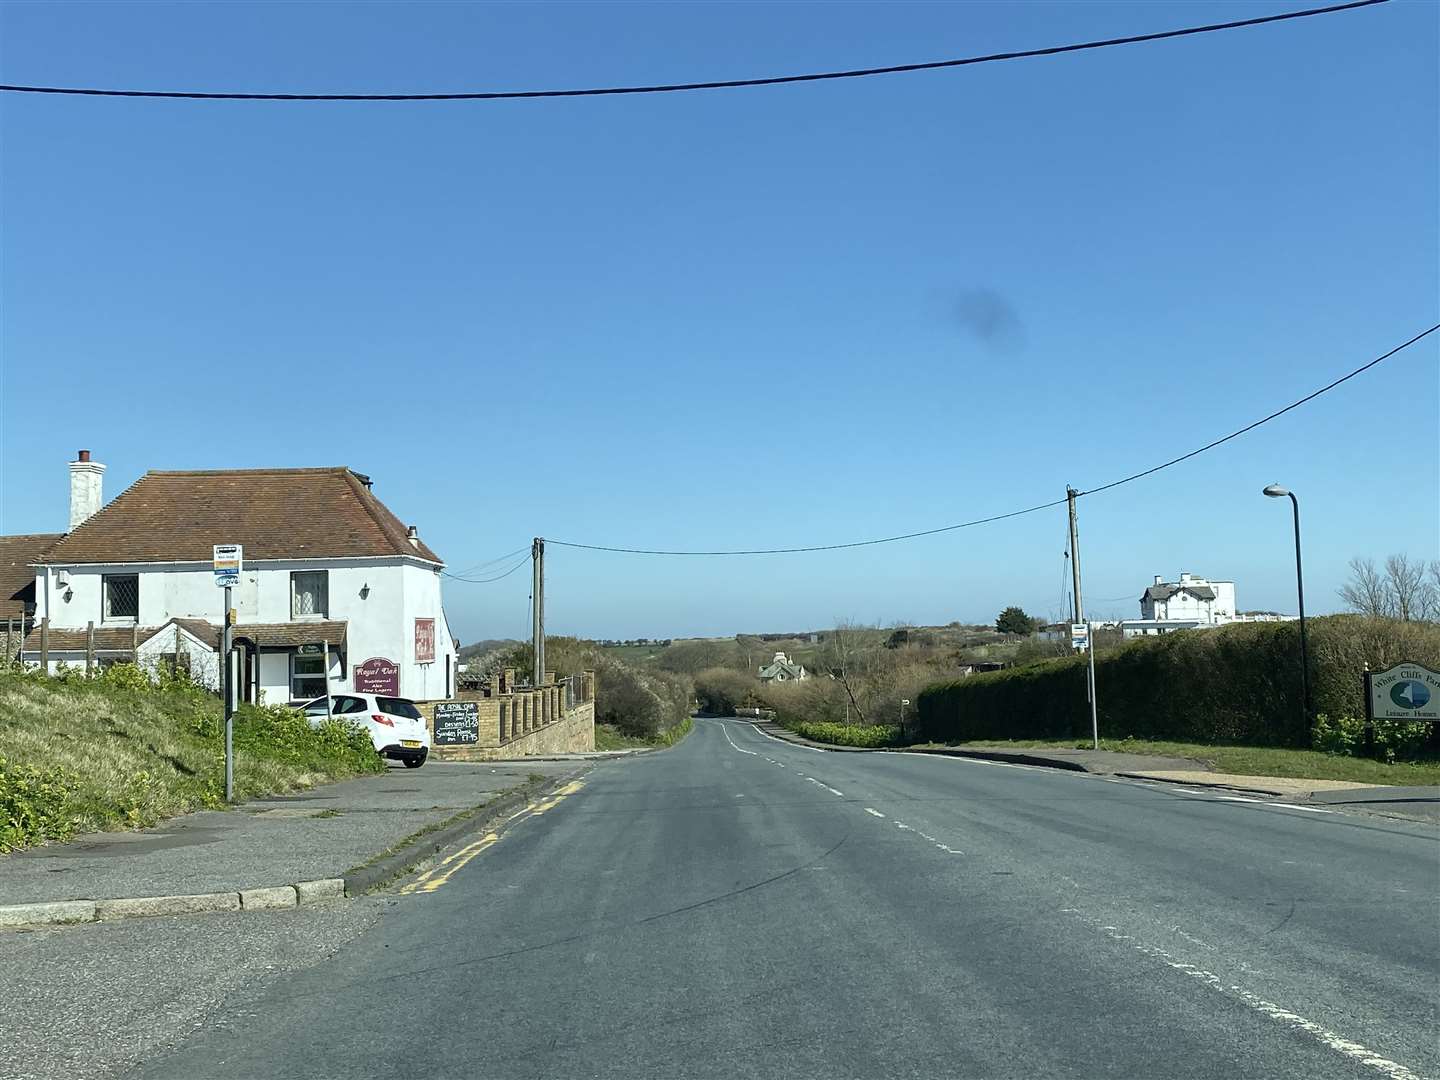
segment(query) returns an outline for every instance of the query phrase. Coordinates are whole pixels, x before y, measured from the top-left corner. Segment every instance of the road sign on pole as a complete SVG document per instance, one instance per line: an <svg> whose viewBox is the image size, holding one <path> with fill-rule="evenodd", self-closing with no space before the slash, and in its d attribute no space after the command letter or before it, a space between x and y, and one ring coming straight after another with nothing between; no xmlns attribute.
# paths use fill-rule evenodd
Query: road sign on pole
<svg viewBox="0 0 1440 1080"><path fill-rule="evenodd" d="M1080 652L1089 648L1089 623L1073 623L1070 627L1072 649Z"/></svg>
<svg viewBox="0 0 1440 1080"><path fill-rule="evenodd" d="M213 569L216 586L230 588L238 585L242 566L243 550L241 545L231 544L222 544L213 546Z"/></svg>
<svg viewBox="0 0 1440 1080"><path fill-rule="evenodd" d="M234 788L233 726L235 683L233 667L233 629L232 590L239 582L243 559L243 547L237 544L218 544L213 546L213 570L216 585L223 588L223 612L220 657L224 726L224 757L225 763L224 780L225 802L233 802Z"/></svg>

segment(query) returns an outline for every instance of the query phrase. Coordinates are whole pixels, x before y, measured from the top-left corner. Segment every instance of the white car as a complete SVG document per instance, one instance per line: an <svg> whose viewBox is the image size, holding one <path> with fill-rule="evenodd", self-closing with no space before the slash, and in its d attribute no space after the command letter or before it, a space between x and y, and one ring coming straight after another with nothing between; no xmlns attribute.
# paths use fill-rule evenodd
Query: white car
<svg viewBox="0 0 1440 1080"><path fill-rule="evenodd" d="M426 721L417 706L409 699L355 693L331 695L330 715L354 723L367 731L377 752L383 757L401 761L407 768L418 768L424 765L428 757L430 738ZM301 709L313 726L318 726L327 716L326 699L322 697L304 704Z"/></svg>

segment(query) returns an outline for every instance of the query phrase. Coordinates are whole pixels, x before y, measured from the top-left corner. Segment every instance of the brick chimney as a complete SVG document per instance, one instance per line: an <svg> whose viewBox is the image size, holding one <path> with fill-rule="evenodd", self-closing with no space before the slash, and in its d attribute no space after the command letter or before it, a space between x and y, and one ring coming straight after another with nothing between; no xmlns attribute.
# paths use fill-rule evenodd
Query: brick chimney
<svg viewBox="0 0 1440 1080"><path fill-rule="evenodd" d="M69 529L73 530L100 510L103 504L102 483L106 466L91 460L91 450L83 449L78 451L77 460L69 463L70 475L70 504Z"/></svg>

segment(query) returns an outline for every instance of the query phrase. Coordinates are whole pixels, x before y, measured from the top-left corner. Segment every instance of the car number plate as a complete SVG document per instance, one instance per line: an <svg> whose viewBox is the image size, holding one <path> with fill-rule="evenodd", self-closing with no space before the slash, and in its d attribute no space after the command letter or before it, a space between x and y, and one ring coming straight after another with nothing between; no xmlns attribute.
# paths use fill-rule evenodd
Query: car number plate
<svg viewBox="0 0 1440 1080"><path fill-rule="evenodd" d="M402 746L407 747L419 747L421 743L417 740L402 740Z"/></svg>

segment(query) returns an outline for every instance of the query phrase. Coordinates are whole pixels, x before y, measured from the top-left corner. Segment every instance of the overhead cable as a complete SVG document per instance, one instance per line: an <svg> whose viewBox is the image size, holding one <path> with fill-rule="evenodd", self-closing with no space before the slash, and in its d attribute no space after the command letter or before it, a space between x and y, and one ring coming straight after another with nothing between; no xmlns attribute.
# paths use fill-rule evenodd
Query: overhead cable
<svg viewBox="0 0 1440 1080"><path fill-rule="evenodd" d="M675 556L747 556L819 552L885 544L939 534L1026 515L1065 504L1067 500L1062 498L1026 508L950 525L879 538L851 542L788 547L728 550L683 550L649 549L589 544L546 538L546 543L564 547L624 554ZM1077 492L1077 496L1094 495L1151 475L1190 459L1241 436L1317 398L1388 359L1440 329L1437 324L1320 388L1254 422L1168 461L1085 491Z"/></svg>
<svg viewBox="0 0 1440 1080"><path fill-rule="evenodd" d="M728 89L848 79L953 68L1003 61L1042 57L1205 34L1341 12L1378 5L1390 0L1354 0L1346 3L1232 21L1115 38L952 59L845 70L755 78L593 88L442 93L268 93L116 89L0 84L0 92L103 97L209 100L362 102L495 100L594 97Z"/></svg>

